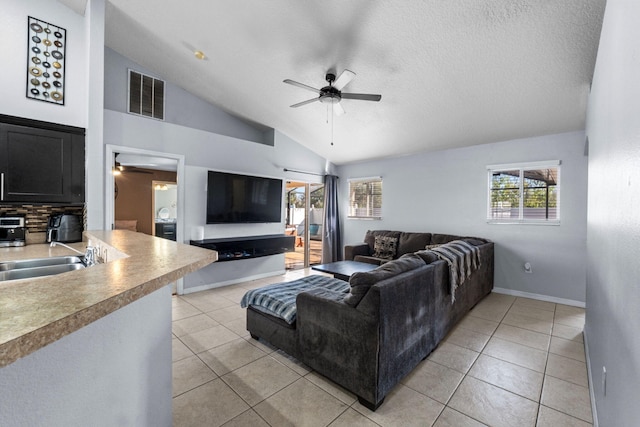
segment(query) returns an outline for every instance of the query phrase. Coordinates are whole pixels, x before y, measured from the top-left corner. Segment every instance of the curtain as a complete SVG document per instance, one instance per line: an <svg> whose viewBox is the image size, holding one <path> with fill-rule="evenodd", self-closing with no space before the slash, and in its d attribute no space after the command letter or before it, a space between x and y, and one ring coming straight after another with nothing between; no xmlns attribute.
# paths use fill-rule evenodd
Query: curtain
<svg viewBox="0 0 640 427"><path fill-rule="evenodd" d="M338 204L338 177L333 175L325 175L325 186L323 230L322 249L322 263L329 263L342 260L342 247L340 226Z"/></svg>

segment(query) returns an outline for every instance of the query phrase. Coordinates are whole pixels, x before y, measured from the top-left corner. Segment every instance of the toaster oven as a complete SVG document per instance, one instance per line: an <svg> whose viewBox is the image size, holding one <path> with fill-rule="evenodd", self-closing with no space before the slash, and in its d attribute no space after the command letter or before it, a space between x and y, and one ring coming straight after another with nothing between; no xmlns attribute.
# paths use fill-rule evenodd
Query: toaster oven
<svg viewBox="0 0 640 427"><path fill-rule="evenodd" d="M25 235L26 237L25 219L24 217L14 216L6 216L4 217L0 217L0 247L20 246L24 246L26 242Z"/></svg>

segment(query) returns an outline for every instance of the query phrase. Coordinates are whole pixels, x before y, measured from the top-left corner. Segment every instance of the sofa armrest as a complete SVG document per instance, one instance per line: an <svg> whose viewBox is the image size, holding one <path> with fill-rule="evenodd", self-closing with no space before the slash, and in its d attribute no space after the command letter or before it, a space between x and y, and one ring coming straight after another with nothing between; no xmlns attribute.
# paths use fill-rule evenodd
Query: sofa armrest
<svg viewBox="0 0 640 427"><path fill-rule="evenodd" d="M369 247L367 243L363 243L355 245L345 245L344 250L344 260L354 260L355 256L362 255L366 256L370 255L369 251Z"/></svg>
<svg viewBox="0 0 640 427"><path fill-rule="evenodd" d="M330 291L316 290L300 293L297 298L297 327L303 362L320 373L370 402L377 402L376 388L377 376L378 332L378 319L362 313L343 302L345 294L333 295Z"/></svg>
<svg viewBox="0 0 640 427"><path fill-rule="evenodd" d="M423 359L432 351L435 346L433 326L436 300L434 277L435 269L433 265L425 265L381 281L373 285L356 308L357 310L380 319L379 326L379 345L378 358L379 368L378 393L384 396Z"/></svg>

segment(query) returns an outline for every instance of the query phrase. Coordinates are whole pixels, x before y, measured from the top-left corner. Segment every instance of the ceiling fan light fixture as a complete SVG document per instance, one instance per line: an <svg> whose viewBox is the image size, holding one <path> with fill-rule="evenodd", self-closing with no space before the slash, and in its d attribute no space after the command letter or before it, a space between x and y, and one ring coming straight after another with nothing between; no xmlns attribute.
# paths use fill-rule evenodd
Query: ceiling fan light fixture
<svg viewBox="0 0 640 427"><path fill-rule="evenodd" d="M341 98L339 94L329 93L320 96L320 102L325 103L332 104L336 104L340 102Z"/></svg>
<svg viewBox="0 0 640 427"><path fill-rule="evenodd" d="M121 174L124 169L124 167L117 161L114 162L114 166L112 169L112 174L115 176L121 175Z"/></svg>

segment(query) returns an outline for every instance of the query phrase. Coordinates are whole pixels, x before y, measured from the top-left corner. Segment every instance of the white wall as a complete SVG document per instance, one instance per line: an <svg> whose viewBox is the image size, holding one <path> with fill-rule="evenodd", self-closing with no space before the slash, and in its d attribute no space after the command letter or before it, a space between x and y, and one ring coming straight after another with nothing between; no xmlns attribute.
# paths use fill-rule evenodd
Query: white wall
<svg viewBox="0 0 640 427"><path fill-rule="evenodd" d="M86 164L86 191L87 230L101 230L105 228L104 174L102 173L104 162L103 129L104 77L104 56L105 0L89 0L85 10L87 33L87 45L84 53L88 63L86 69L88 77L88 93L86 109L87 117L86 148L85 160Z"/></svg>
<svg viewBox="0 0 640 427"><path fill-rule="evenodd" d="M86 55L89 37L89 31L84 18L59 3L48 0L3 0L0 9L0 44L2 56L2 77L0 81L0 114L3 114L87 128L87 104L88 92L87 79L88 59ZM27 31L28 15L67 29L67 40L65 64L65 106L26 98L26 86L28 57L27 52Z"/></svg>
<svg viewBox="0 0 640 427"><path fill-rule="evenodd" d="M134 148L185 155L185 242L189 241L193 227L204 226L204 238L212 238L276 234L283 234L285 213L283 208L281 222L268 224L225 224L205 225L207 170L217 170L293 180L308 180L308 176L282 170L288 168L323 174L326 166L326 160L282 134L276 131L273 146L266 145L160 121L148 119L110 110L104 110L104 144L121 145ZM246 260L215 263L194 274L185 277L185 292L189 292L189 288L198 287L208 284L224 284L284 272L284 255L278 255L252 261Z"/></svg>
<svg viewBox="0 0 640 427"><path fill-rule="evenodd" d="M598 426L637 426L640 419L640 336L638 330L640 323L640 203L640 56L640 2L628 0L609 0L607 2L587 116L587 129L589 140L589 202L587 256L587 307L585 333L591 377L591 389L596 402ZM606 396L602 384L602 366L607 369Z"/></svg>
<svg viewBox="0 0 640 427"><path fill-rule="evenodd" d="M5 426L145 426L172 426L171 357L171 295L169 285L106 316L5 367L0 368L0 425Z"/></svg>
<svg viewBox="0 0 640 427"><path fill-rule="evenodd" d="M154 203L155 201L154 212L155 218L159 218L158 213L162 208L167 208L169 211L169 218L174 219L177 217L177 185L173 184L166 184L168 188L165 190L155 190Z"/></svg>
<svg viewBox="0 0 640 427"><path fill-rule="evenodd" d="M495 242L495 287L512 292L522 292L550 297L574 304L585 302L585 287L587 159L584 155L585 136L582 131L562 134L509 141L444 151L425 153L391 159L345 165L338 168L340 179L340 201L343 207L348 205L348 178L383 176L383 219L378 221L346 219L346 209L341 210L345 244L361 243L367 229L384 229L408 231L421 231L488 238ZM538 161L561 160L561 224L557 226L523 225L499 225L487 223L487 165ZM524 262L532 263L533 274L524 274Z"/></svg>

